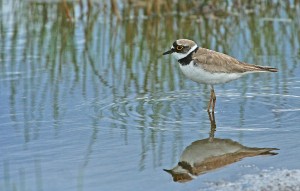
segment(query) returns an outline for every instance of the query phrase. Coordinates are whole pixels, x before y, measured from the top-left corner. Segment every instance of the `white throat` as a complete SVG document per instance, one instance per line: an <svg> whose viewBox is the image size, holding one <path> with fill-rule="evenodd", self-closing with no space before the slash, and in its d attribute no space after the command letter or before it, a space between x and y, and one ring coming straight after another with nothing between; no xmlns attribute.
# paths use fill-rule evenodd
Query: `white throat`
<svg viewBox="0 0 300 191"><path fill-rule="evenodd" d="M178 60L179 60L185 57L195 50L198 46L196 45L194 45L188 52L184 54L175 52L172 53L173 57L174 57Z"/></svg>

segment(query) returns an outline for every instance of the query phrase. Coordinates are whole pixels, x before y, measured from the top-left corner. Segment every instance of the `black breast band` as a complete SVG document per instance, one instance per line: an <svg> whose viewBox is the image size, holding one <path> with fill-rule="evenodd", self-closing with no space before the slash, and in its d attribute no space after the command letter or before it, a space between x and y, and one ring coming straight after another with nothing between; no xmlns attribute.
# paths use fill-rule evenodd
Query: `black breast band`
<svg viewBox="0 0 300 191"><path fill-rule="evenodd" d="M195 50L190 53L185 57L181 59L178 60L179 63L184 66L184 65L188 65L193 59L192 58L192 54L197 51L199 47L198 46Z"/></svg>

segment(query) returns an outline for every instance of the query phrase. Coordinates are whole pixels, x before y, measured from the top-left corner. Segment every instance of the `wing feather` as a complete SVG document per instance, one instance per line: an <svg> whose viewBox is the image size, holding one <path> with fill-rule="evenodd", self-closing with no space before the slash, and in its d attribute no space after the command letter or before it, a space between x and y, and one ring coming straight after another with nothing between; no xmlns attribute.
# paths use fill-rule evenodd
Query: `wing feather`
<svg viewBox="0 0 300 191"><path fill-rule="evenodd" d="M240 61L232 57L222 53L203 48L199 48L197 52L193 55L193 59L195 64L202 67L205 70L210 72L225 73L241 73L255 71L259 72L260 71L270 71L271 67L266 67L248 64Z"/></svg>

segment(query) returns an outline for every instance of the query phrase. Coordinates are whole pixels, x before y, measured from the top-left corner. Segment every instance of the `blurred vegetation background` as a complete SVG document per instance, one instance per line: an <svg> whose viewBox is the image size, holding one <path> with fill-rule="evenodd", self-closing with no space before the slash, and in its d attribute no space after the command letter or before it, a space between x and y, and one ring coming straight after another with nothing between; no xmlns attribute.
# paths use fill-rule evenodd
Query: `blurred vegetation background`
<svg viewBox="0 0 300 191"><path fill-rule="evenodd" d="M282 1L252 0L245 1L237 0L218 1L198 0L181 1L177 0L78 0L74 1L60 0L30 0L26 1L16 0L0 0L1 17L0 22L0 59L2 63L0 67L4 79L0 83L1 88L9 89L9 102L13 110L17 111L22 105L17 105L20 95L26 95L27 99L22 101L27 106L22 109L38 112L36 102L41 106L48 102L53 111L54 116L59 116L60 100L71 95L82 95L85 100L97 97L103 98L113 96L114 101L122 97L127 97L133 93L140 94L156 94L160 92L172 91L184 88L188 84L174 65L175 61L169 57L161 57L162 52L169 48L174 40L180 38L189 38L195 40L201 46L229 54L247 62L264 65L269 65L279 68L282 79L267 79L262 83L275 83L277 92L282 91L281 83L287 83L285 76L293 76L293 70L297 65L297 60L300 54L299 48L300 36L300 11L299 0ZM241 79L243 92L252 87L246 85L248 81L253 81L258 75L252 75L246 78ZM287 58L293 59L292 64L287 66ZM199 89L207 89L204 85ZM285 56L288 51L291 55Z"/></svg>
<svg viewBox="0 0 300 191"><path fill-rule="evenodd" d="M279 71L276 75L263 75L253 74L228 84L218 86L216 91L221 97L224 113L220 112L219 119L224 127L241 127L248 126L260 129L265 125L269 127L297 128L298 113L280 113L273 110L297 108L299 85L300 29L300 0L228 0L224 1L208 0L72 0L0 0L0 114L2 125L2 144L12 168L4 158L5 188L24 187L25 177L19 169L19 165L30 168L24 159L29 156L38 156L33 164L49 160L51 165L56 165L52 153L48 153L49 147L52 152L60 154L61 164L65 165L65 151L70 161L83 154L74 152L87 149L83 169L90 159L90 154L97 150L102 154L101 147L108 151L121 141L123 146L132 141L140 141L141 148L130 147L130 163L137 153L140 158L139 167L141 171L148 166L162 166L164 154L171 153L173 162L176 162L188 134L199 131L199 125L205 129L208 117L206 112L199 112L205 109L209 95L209 89L204 85L198 85L184 77L178 69L176 61L169 56L162 57L162 53L167 50L177 38L187 38L195 40L200 46L222 52L249 63L278 67ZM123 157L113 150L105 162L112 164L122 164ZM258 144L257 138L264 133L260 143L273 137L260 131L250 136ZM52 184L52 177L62 179L56 173L61 169L59 165L50 176L45 169L44 174ZM40 176L39 165L35 165L38 189ZM12 180L21 172L20 185L15 184ZM124 169L127 173L115 177L122 179L132 172ZM99 177L93 174L87 178L94 178L99 183ZM114 172L116 166L110 166L108 173ZM105 179L111 177L105 175L100 178L106 185ZM33 150L28 143L32 143L38 147ZM100 143L94 151L92 147L94 143ZM243 137L244 132L234 129ZM96 156L95 161L103 164ZM231 115L239 116L231 120ZM255 108L250 105L256 101ZM69 169L77 170L76 166ZM285 132L295 132L291 129ZM40 159L40 154L46 157ZM30 181L26 185L32 186Z"/></svg>

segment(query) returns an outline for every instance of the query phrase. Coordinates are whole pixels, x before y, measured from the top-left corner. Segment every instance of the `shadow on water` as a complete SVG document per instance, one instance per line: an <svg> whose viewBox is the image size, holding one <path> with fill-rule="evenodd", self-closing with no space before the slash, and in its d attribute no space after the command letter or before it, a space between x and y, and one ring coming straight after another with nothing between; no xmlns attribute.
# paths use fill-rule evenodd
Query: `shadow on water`
<svg viewBox="0 0 300 191"><path fill-rule="evenodd" d="M215 138L214 134L217 128L214 113L208 112L209 117L211 125L210 133L208 138L195 141L185 148L180 156L180 160L175 167L169 170L163 169L170 174L175 182L187 182L193 180L195 177L214 170L225 166L239 161L247 157L251 157L263 155L275 155L279 154L271 151L278 150L277 148L266 148L248 147L244 146L238 142L228 139Z"/></svg>

